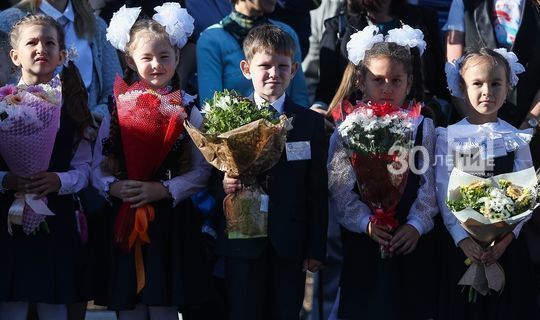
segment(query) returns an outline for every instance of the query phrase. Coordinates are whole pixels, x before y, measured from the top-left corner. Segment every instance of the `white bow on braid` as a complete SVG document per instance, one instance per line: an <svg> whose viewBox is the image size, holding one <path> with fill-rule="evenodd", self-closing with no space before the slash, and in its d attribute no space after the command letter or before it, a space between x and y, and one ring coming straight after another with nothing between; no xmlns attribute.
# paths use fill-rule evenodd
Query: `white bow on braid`
<svg viewBox="0 0 540 320"><path fill-rule="evenodd" d="M448 88L452 96L460 98L464 98L464 96L460 86L461 77L460 72L461 66L462 68L463 57L460 58L451 62L446 62L445 69L447 80ZM519 79L517 75L525 71L524 66L518 62L518 58L513 52L508 50L504 48L493 49L494 51L502 55L506 59L509 64L510 68L510 83L511 87L515 87L518 83Z"/></svg>
<svg viewBox="0 0 540 320"><path fill-rule="evenodd" d="M154 9L157 13L153 15L152 19L164 27L169 36L170 44L181 48L187 43L187 39L193 33L194 27L194 19L188 14L187 10L183 8L178 3L168 2L160 6L156 6ZM107 29L106 39L117 49L125 53L125 45L129 42L130 38L129 34L132 27L136 21L141 11L141 7L128 8L124 5L114 14Z"/></svg>
<svg viewBox="0 0 540 320"><path fill-rule="evenodd" d="M366 51L370 50L374 44L381 42L393 42L401 46L404 46L410 48L417 47L421 56L426 48L426 42L423 40L424 36L420 29L415 29L406 24L401 28L396 28L388 31L388 35L385 37L379 33L379 27L372 25L368 25L364 29L353 34L346 47L347 47L348 58L351 63L357 65L364 59Z"/></svg>

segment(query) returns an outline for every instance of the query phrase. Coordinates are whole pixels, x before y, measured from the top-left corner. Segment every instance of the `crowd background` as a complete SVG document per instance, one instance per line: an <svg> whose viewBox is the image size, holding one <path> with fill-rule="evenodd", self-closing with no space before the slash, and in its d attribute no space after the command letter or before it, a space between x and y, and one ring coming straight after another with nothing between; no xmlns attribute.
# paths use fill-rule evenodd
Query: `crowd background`
<svg viewBox="0 0 540 320"><path fill-rule="evenodd" d="M422 79L424 90L411 90L409 98L425 101L431 108L433 121L440 126L455 123L466 115L460 103L452 99L446 87L444 63L460 57L464 47L475 46L499 47L498 31L505 26L488 17L493 3L483 0L420 0L414 1L392 0L186 0L178 1L195 19L195 31L182 51L178 69L183 89L192 94L198 94L201 102L211 97L214 90L235 89L246 95L250 94L250 82L244 79L238 66L243 57L240 43L251 28L264 23L270 23L280 26L292 36L297 46L295 58L302 65L287 92L296 102L325 114L332 101L348 63L346 45L352 33L372 24L378 25L383 32L405 23L423 31L428 46L421 62L423 67L415 79ZM164 2L159 0L49 0L11 0L0 3L0 32L8 33L14 23L29 12L42 12L63 23L67 40L77 47L79 57L75 60L89 95L89 107L93 116L95 130L108 110L107 101L112 92L115 74L122 74L124 59L105 39L105 30L114 12L122 6L142 6L144 15L151 16L153 7ZM517 127L526 128L529 111L539 116L540 110L540 4L538 0L523 0L523 16L513 37L505 46L516 53L526 70L520 77L519 85L513 90L500 114L501 118ZM312 313L304 315L313 319L327 319L336 296L341 262L341 237L338 224L330 207L327 250L328 254L325 266L314 278ZM531 249L530 254L536 270L540 272L540 216L537 212L524 228L523 233ZM0 34L0 82L15 82L19 77L8 58L10 48L8 39ZM83 192L88 198L88 212L99 211L101 203L98 194L89 188ZM537 169L540 156L539 139L537 134L530 146ZM213 247L212 214L205 223L208 249ZM83 306L73 305L71 319L83 319ZM61 14L67 6L74 12L69 16ZM220 266L217 260L215 270L219 279ZM39 8L44 2L51 7L46 10ZM327 122L328 129L332 130L334 124ZM238 12L245 14L239 20ZM227 29L234 22L236 27ZM477 19L480 15L489 19Z"/></svg>

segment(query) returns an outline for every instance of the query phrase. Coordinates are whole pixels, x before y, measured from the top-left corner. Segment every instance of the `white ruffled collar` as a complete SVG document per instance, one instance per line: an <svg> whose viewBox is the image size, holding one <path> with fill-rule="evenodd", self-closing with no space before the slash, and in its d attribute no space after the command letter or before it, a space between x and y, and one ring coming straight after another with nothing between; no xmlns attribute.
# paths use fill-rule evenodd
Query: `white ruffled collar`
<svg viewBox="0 0 540 320"><path fill-rule="evenodd" d="M533 130L531 129L519 130L507 122L498 118L496 122L491 122L477 125L469 122L467 118L465 118L457 123L446 128L438 130L439 134L445 135L445 139L452 138L458 138L461 142L455 145L456 148L463 148L463 138L470 138L466 143L469 145L473 145L489 139L504 139L506 150L508 153L524 147L528 147L528 145L533 136Z"/></svg>

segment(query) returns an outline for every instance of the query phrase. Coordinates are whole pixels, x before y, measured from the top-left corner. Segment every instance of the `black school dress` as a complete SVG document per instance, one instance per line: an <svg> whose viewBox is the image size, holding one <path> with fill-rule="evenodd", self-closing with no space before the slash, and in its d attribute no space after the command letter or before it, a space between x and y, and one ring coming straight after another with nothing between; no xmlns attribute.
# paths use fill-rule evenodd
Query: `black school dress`
<svg viewBox="0 0 540 320"><path fill-rule="evenodd" d="M501 294L494 292L486 296L478 294L476 303L468 303L468 288L464 289L456 284L468 268L464 263L466 257L462 250L456 246L449 232L445 232L442 236L441 265L441 291L439 305L439 320L538 320L540 316L537 312L538 304L538 292L536 288L537 281L530 258L527 244L524 237L520 236L512 241L498 261L504 270L506 281L505 286ZM492 175L497 175L513 171L515 153L511 152L504 156L495 158L495 166Z"/></svg>
<svg viewBox="0 0 540 320"><path fill-rule="evenodd" d="M99 235L93 237L97 257L96 264L95 303L113 310L123 310L134 309L138 303L153 306L176 306L180 308L202 305L216 299L216 293L211 280L211 272L207 262L201 234L202 216L195 209L190 198L182 201L176 206L172 207L172 200L163 200L152 203L155 210L155 220L149 223L148 232L151 243L142 246L145 272L145 286L138 295L137 288L134 252L125 253L114 244L113 238L116 215L122 202L112 197L112 205L108 206L105 214L101 216ZM178 170L178 159L180 155L180 144L187 143L188 135L183 139L179 139L173 147L152 181L160 181L173 178ZM121 147L121 142L115 144ZM117 154L123 154L120 149ZM104 145L104 152L108 149Z"/></svg>
<svg viewBox="0 0 540 320"><path fill-rule="evenodd" d="M338 313L339 318L350 320L357 319L404 319L427 319L435 316L437 286L436 275L436 232L433 230L420 237L416 248L410 255L395 255L391 258L381 259L379 252L379 245L366 234L354 233L342 227L343 255L343 265L340 284L340 301ZM410 209L416 198L420 183L420 176L409 172L405 190L398 206L396 217L401 225L405 223ZM418 127L415 145L422 145L423 121Z"/></svg>
<svg viewBox="0 0 540 320"><path fill-rule="evenodd" d="M45 218L51 233L41 230L35 235L26 235L22 230L22 226L13 225L13 237L7 233L7 218L8 210L14 199L14 192L8 191L0 194L0 301L20 301L37 302L53 304L63 304L86 301L91 299L91 293L88 287L89 280L86 276L87 247L82 244L77 228L77 222L75 218L76 203L72 194L66 195L51 194L47 196L48 206L55 215ZM57 134L48 171L55 172L62 172L70 170L70 165L73 155L73 146L77 128L67 113L66 108L62 108L61 115L61 124ZM4 160L0 158L0 171L10 171Z"/></svg>

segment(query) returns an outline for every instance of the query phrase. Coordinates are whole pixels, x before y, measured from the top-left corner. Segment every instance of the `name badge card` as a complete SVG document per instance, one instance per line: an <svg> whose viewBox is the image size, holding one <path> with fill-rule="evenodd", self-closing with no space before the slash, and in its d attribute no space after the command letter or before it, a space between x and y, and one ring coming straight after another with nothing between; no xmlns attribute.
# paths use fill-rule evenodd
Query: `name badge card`
<svg viewBox="0 0 540 320"><path fill-rule="evenodd" d="M286 153L288 161L309 160L311 159L311 154L310 141L299 141L297 142L290 142L286 143Z"/></svg>

